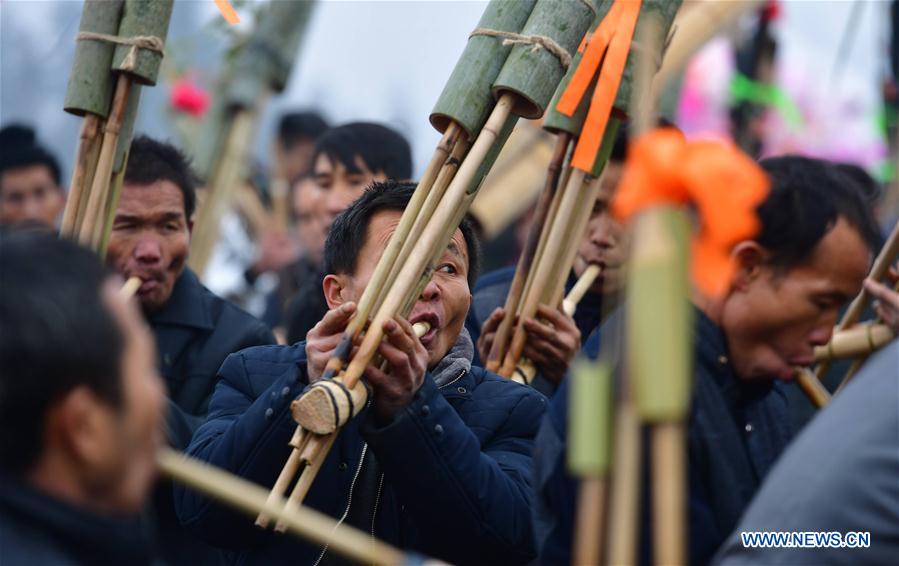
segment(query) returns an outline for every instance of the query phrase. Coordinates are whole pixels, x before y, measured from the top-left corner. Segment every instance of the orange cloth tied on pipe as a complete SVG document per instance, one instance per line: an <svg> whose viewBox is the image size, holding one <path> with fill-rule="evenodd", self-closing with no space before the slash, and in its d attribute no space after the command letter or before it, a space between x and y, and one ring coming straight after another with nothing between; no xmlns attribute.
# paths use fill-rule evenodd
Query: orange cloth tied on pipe
<svg viewBox="0 0 899 566"><path fill-rule="evenodd" d="M755 237L761 227L755 209L767 196L770 184L766 173L751 159L732 144L709 141L687 142L681 133L673 129L657 129L641 136L631 143L623 176L612 205L613 214L624 221L645 209L660 205L692 205L697 212L698 228L691 244L691 272L695 284L706 294L718 296L727 290L734 268L730 252L737 243Z"/></svg>
<svg viewBox="0 0 899 566"><path fill-rule="evenodd" d="M568 85L560 98L556 108L562 114L572 117L598 71L599 76L578 142L571 160L572 166L589 173L593 168L614 103L625 67L641 6L643 0L617 0L595 31L589 38L578 66Z"/></svg>

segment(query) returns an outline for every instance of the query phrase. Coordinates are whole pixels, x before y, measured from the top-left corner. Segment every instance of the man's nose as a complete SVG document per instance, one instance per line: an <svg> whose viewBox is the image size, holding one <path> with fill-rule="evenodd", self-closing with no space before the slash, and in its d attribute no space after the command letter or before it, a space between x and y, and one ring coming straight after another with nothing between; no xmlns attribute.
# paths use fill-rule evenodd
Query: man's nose
<svg viewBox="0 0 899 566"><path fill-rule="evenodd" d="M832 322L827 324L821 324L814 329L809 336L809 343L813 346L819 346L826 345L831 339L833 331L833 326Z"/></svg>
<svg viewBox="0 0 899 566"><path fill-rule="evenodd" d="M139 239L135 247L134 254L135 259L141 262L148 263L154 263L160 261L162 257L162 247L160 243L157 239L150 237L144 237Z"/></svg>
<svg viewBox="0 0 899 566"><path fill-rule="evenodd" d="M425 287L421 294L421 299L426 301L430 301L435 299L440 296L440 290L438 285L432 279Z"/></svg>
<svg viewBox="0 0 899 566"><path fill-rule="evenodd" d="M348 191L347 187L339 183L335 183L328 192L327 203L327 209L329 213L335 216L338 215L350 204L351 200L348 201L347 195Z"/></svg>
<svg viewBox="0 0 899 566"><path fill-rule="evenodd" d="M602 218L595 222L591 223L590 230L590 237L593 244L601 248L613 248L616 242L612 221L607 214L603 214Z"/></svg>

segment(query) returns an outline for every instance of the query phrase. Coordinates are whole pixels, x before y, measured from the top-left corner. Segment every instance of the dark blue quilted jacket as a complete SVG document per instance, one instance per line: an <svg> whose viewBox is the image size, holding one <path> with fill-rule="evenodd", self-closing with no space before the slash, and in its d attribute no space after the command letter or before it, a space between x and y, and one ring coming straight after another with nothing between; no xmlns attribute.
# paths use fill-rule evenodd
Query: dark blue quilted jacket
<svg viewBox="0 0 899 566"><path fill-rule="evenodd" d="M534 437L547 404L545 398L533 390L474 367L438 389L429 375L412 403L386 427L379 427L363 412L342 430L304 503L338 519L346 514L352 501L351 492L367 444L384 474L372 523L375 536L405 549L455 563L526 563L537 555L531 521L531 462ZM247 349L226 358L205 424L200 427L186 452L264 486L272 486L289 454L288 442L296 426L289 413L289 405L307 383L304 342L289 346L266 346ZM313 564L320 557L323 549L292 537L260 531L253 526L253 518L232 511L189 489L179 487L174 495L179 518L186 527L210 543L230 550L231 562L242 564Z"/></svg>

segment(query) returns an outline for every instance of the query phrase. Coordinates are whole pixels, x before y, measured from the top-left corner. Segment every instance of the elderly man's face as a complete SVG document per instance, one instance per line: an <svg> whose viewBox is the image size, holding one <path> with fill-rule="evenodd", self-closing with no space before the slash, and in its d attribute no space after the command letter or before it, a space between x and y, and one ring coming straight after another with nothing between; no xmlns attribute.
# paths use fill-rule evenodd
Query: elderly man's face
<svg viewBox="0 0 899 566"><path fill-rule="evenodd" d="M152 313L162 308L169 300L176 282L183 270L187 259L190 239L190 225L186 217L182 192L172 181L160 180L148 186L126 184L123 188L108 244L108 260L125 279L134 276L140 277L143 282L137 295L145 312Z"/></svg>
<svg viewBox="0 0 899 566"><path fill-rule="evenodd" d="M61 189L55 182L49 168L44 165L37 164L9 169L0 174L0 225L33 222L53 229L64 205L65 198Z"/></svg>
<svg viewBox="0 0 899 566"><path fill-rule="evenodd" d="M724 300L721 312L721 324L727 339L729 354L737 375L743 379L790 379L793 374L792 366L807 366L814 362L813 347L826 344L829 340L841 306L858 293L870 265L871 251L858 232L840 217L835 225L822 239L804 263L784 271L763 262L751 267L742 266L730 293Z"/></svg>
<svg viewBox="0 0 899 566"><path fill-rule="evenodd" d="M434 275L413 307L408 320L413 324L422 321L428 322L432 328L420 340L429 353L429 367L434 367L447 353L456 341L462 329L471 301L471 294L467 280L469 265L468 249L461 231L457 229L437 265ZM399 224L401 211L383 210L374 214L370 220L365 243L357 259L356 273L349 277L343 296L343 301L359 301L390 238Z"/></svg>

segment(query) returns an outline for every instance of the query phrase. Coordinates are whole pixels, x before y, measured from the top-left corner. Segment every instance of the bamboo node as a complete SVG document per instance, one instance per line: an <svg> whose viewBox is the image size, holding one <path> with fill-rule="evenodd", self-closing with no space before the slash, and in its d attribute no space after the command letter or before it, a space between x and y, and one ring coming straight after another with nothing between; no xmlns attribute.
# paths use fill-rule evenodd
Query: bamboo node
<svg viewBox="0 0 899 566"><path fill-rule="evenodd" d="M543 48L557 58L564 69L567 70L571 63L572 57L567 50L550 37L541 35L526 35L517 33L478 27L470 33L469 38L480 36L494 37L503 39L503 46L515 45L519 44L526 45L532 45L532 52Z"/></svg>
<svg viewBox="0 0 899 566"><path fill-rule="evenodd" d="M164 42L159 36L134 36L128 37L85 31L81 31L76 36L76 41L91 40L112 43L131 47L121 65L121 69L127 71L131 71L135 70L137 62L137 50L142 49L155 52L164 58Z"/></svg>
<svg viewBox="0 0 899 566"><path fill-rule="evenodd" d="M303 429L316 434L330 434L336 431L352 418L358 414L367 402L369 394L365 384L360 379L351 390L338 378L326 380L320 380L309 386L302 395L291 403L291 410L293 418Z"/></svg>

